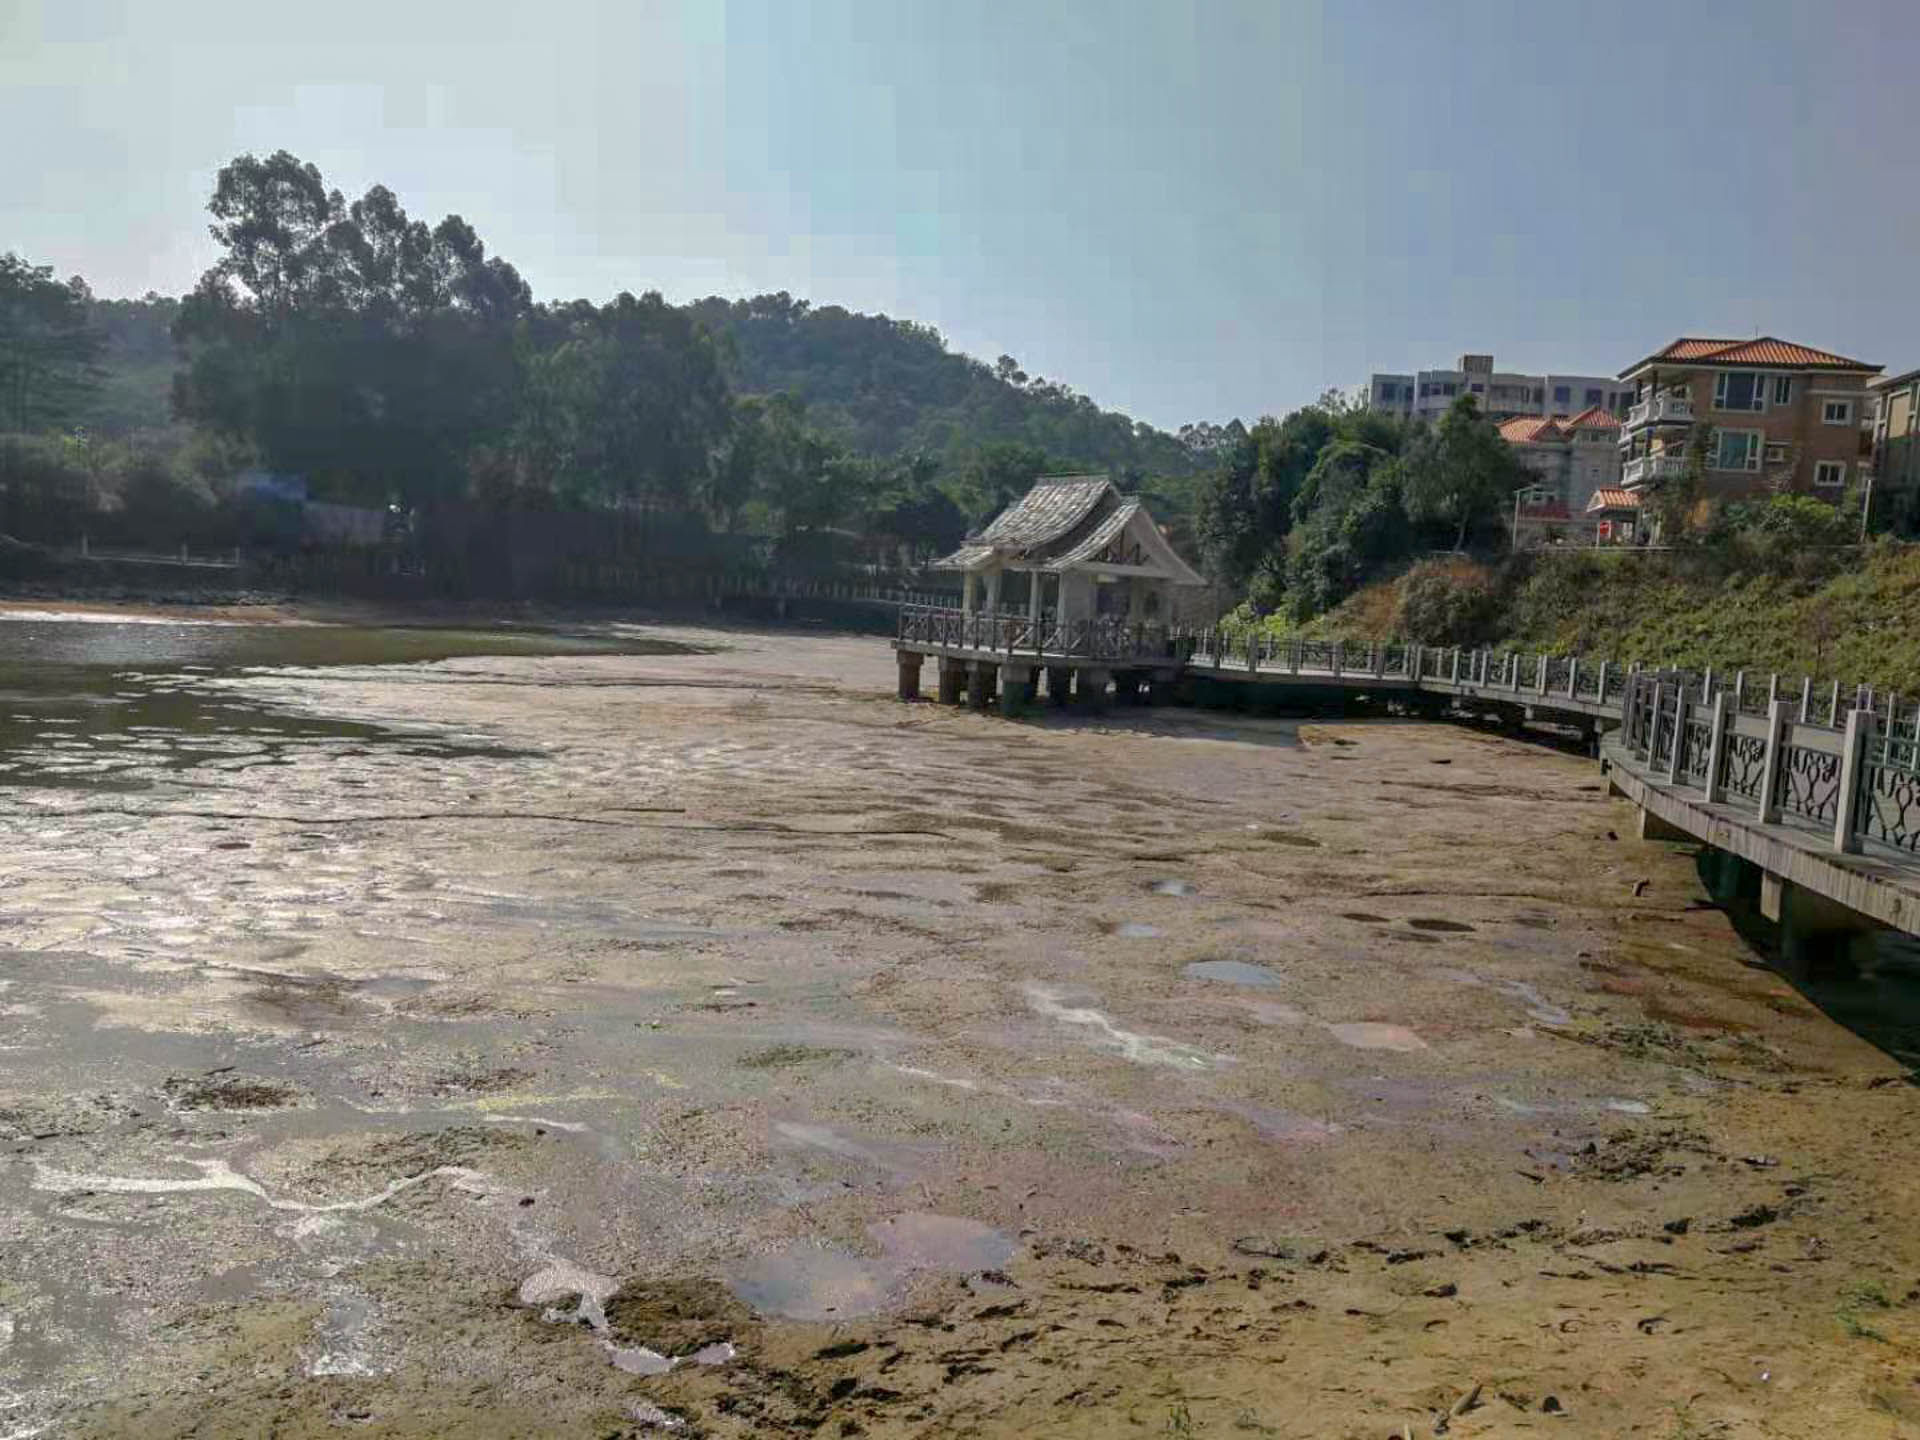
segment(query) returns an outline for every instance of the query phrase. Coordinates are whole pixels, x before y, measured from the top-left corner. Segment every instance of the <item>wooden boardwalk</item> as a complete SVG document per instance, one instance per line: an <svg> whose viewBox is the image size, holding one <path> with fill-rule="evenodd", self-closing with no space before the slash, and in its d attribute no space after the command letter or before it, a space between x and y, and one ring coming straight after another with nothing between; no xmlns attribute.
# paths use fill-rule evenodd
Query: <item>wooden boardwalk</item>
<svg viewBox="0 0 1920 1440"><path fill-rule="evenodd" d="M1095 621L1072 624L904 606L897 640L902 698L916 698L922 661L938 661L941 699L1017 714L1038 700L1042 675L1053 703L1127 703L1195 692L1202 682L1336 696L1368 696L1422 715L1455 709L1580 726L1594 736L1612 787L1640 807L1643 836L1703 841L1721 898L1750 892L1766 916L1781 923L1788 962L1797 965L1881 927L1920 935L1920 706L1904 707L1899 696L1815 681L1651 670L1580 658L1411 645L1361 646Z"/></svg>

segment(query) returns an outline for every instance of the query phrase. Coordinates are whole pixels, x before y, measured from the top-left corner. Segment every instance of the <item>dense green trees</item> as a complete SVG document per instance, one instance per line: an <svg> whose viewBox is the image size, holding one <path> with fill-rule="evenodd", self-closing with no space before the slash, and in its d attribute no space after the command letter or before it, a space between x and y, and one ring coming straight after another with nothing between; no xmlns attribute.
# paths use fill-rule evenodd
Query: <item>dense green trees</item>
<svg viewBox="0 0 1920 1440"><path fill-rule="evenodd" d="M105 341L89 317L90 293L78 277L61 284L53 278L51 267L31 265L13 253L0 254L0 431L17 434L73 422L85 398L98 382L95 365Z"/></svg>
<svg viewBox="0 0 1920 1440"><path fill-rule="evenodd" d="M610 552L698 564L700 552L808 565L915 556L948 548L1047 470L1103 471L1150 494L1177 527L1210 447L1244 433L1237 424L1177 438L1113 413L1003 356L994 367L952 352L930 327L772 295L674 306L654 291L607 302L537 302L523 278L459 216L416 220L383 185L349 201L313 166L286 152L238 157L219 172L208 207L220 255L187 297L102 302L11 255L0 266L0 434L17 464L1 523L46 539L127 528L152 537L233 532L238 522L223 511L237 474L250 467L302 477L313 499L394 510L422 521L400 529L422 535L444 517L454 545L472 553L484 517L536 511L607 516L604 526L529 521L523 533L605 541Z"/></svg>
<svg viewBox="0 0 1920 1440"><path fill-rule="evenodd" d="M1334 391L1279 421L1265 417L1249 430L1191 427L1182 432L1197 449L1220 457L1200 487L1194 523L1205 555L1217 578L1261 610L1282 610L1299 620L1328 610L1375 574L1429 549L1465 547L1478 525L1489 532L1527 475L1497 431L1464 396L1435 427L1355 407Z"/></svg>

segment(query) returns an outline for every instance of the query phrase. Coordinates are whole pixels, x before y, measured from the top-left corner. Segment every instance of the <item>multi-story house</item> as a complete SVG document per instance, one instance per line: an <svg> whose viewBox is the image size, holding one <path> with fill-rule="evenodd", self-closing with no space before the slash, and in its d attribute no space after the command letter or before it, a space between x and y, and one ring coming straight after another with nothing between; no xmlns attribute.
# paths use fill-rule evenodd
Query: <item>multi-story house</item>
<svg viewBox="0 0 1920 1440"><path fill-rule="evenodd" d="M1515 548L1527 548L1544 543L1589 542L1593 525L1586 517L1594 493L1619 486L1620 450L1617 441L1622 422L1597 405L1565 419L1516 417L1498 427L1522 464L1535 478L1535 484L1516 497L1513 523Z"/></svg>
<svg viewBox="0 0 1920 1440"><path fill-rule="evenodd" d="M1711 427L1704 476L1707 498L1734 499L1769 493L1807 493L1836 500L1870 461L1867 425L1870 381L1882 367L1771 337L1735 340L1682 337L1621 373L1636 391L1619 438L1623 484L1629 491L1644 492L1685 474L1687 446L1698 425Z"/></svg>
<svg viewBox="0 0 1920 1440"><path fill-rule="evenodd" d="M1494 371L1492 355L1472 354L1460 356L1455 369L1427 370L1406 374L1378 372L1370 376L1365 403L1371 408L1401 415L1437 420L1461 394L1472 395L1483 413L1498 421L1518 416L1567 417L1595 407L1622 415L1631 399L1631 390L1612 377L1556 374L1529 374Z"/></svg>
<svg viewBox="0 0 1920 1440"><path fill-rule="evenodd" d="M1873 488L1876 519L1898 514L1909 524L1915 517L1920 497L1920 369L1877 382L1871 388L1875 395Z"/></svg>

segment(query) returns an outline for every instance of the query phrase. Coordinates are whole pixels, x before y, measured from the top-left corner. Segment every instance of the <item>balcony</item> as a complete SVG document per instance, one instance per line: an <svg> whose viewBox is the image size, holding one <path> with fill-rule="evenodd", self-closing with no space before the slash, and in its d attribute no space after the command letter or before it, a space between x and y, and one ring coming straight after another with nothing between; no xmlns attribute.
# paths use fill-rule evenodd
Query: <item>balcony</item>
<svg viewBox="0 0 1920 1440"><path fill-rule="evenodd" d="M1690 425L1695 420L1691 396L1661 392L1630 407L1625 428L1631 430L1656 425Z"/></svg>
<svg viewBox="0 0 1920 1440"><path fill-rule="evenodd" d="M1661 453L1631 458L1623 464L1622 481L1626 488L1635 489L1661 481L1682 477L1685 469L1685 456L1678 454Z"/></svg>

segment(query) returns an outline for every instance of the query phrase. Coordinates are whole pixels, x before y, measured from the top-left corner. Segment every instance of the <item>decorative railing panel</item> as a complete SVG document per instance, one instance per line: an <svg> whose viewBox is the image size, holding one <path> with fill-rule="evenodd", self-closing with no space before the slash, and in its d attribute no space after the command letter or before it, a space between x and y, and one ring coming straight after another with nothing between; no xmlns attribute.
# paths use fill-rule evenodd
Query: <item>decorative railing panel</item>
<svg viewBox="0 0 1920 1440"><path fill-rule="evenodd" d="M1839 753L1809 746L1790 744L1783 746L1776 797L1782 813L1831 828L1837 819L1842 763Z"/></svg>
<svg viewBox="0 0 1920 1440"><path fill-rule="evenodd" d="M1891 735L1868 742L1861 776L1860 829L1865 837L1910 853L1920 853L1920 742L1908 737Z"/></svg>

